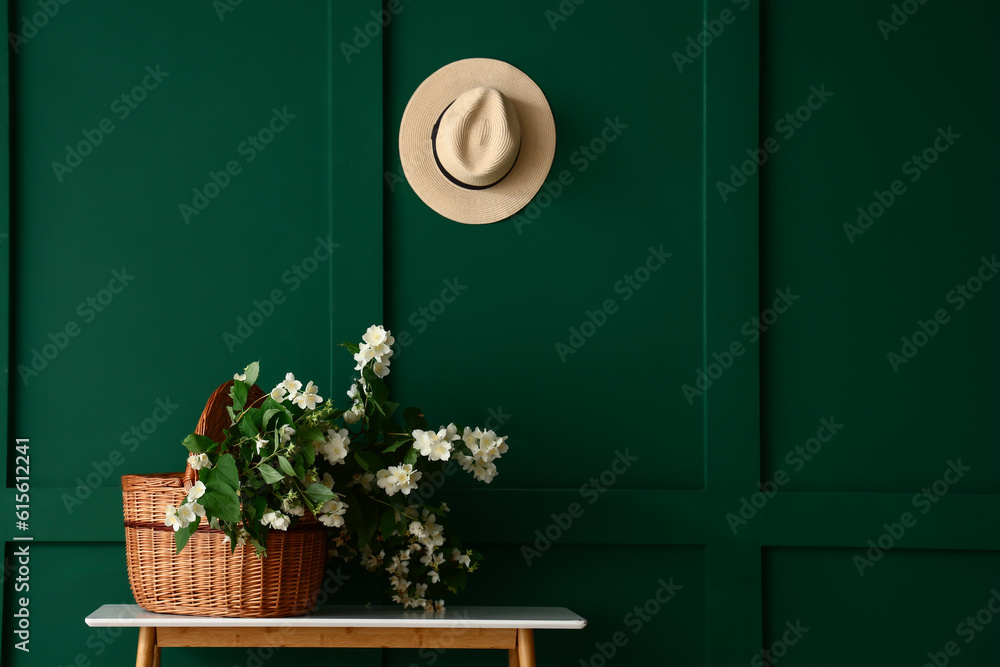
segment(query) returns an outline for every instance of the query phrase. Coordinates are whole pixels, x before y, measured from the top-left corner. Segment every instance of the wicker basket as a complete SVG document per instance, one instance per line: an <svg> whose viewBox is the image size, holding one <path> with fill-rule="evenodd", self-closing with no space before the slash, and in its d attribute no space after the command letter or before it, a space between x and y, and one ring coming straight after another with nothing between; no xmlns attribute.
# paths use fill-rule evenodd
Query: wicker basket
<svg viewBox="0 0 1000 667"><path fill-rule="evenodd" d="M307 512L293 530L269 532L266 558L259 559L250 546L238 547L232 554L223 532L203 526L194 533L181 553L176 555L174 531L163 524L166 505L180 506L185 500L187 490L196 479L196 472L189 467L182 473L122 476L127 566L130 584L138 606L153 612L224 617L280 617L300 615L311 610L322 581L326 551L326 528ZM230 425L227 406L231 404L228 381L212 394L200 418L196 432L218 441L222 441L222 430ZM255 385L251 389L248 403L264 395Z"/></svg>

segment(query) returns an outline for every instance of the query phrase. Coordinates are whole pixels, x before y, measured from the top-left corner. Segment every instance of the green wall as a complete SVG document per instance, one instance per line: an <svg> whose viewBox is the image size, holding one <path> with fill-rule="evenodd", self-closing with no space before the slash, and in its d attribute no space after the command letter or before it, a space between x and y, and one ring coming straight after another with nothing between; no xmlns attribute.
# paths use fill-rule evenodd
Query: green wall
<svg viewBox="0 0 1000 667"><path fill-rule="evenodd" d="M955 664L991 665L1000 646L998 627L967 625L999 587L997 387L1000 287L985 279L1000 248L997 199L998 7L985 3L729 1L649 3L403 0L386 5L387 26L373 23L374 0L281 6L226 0L194 6L107 1L96 5L9 1L3 113L11 128L0 163L10 212L0 219L1 352L9 349L0 419L9 439L3 526L9 575L15 536L31 535L31 653L15 650L11 624L16 576L5 576L0 660L13 665L131 664L137 632L99 636L81 620L101 603L130 602L120 524L120 474L180 470L185 436L214 386L255 358L272 379L290 368L317 381L324 396L340 397L354 365L336 344L383 320L400 340L391 378L399 401L421 405L431 422L489 423L512 440L498 478L486 489L456 476L446 491L456 529L489 558L458 603L567 606L590 620L585 631L537 633L540 665L600 665L617 631L628 639L607 664L761 665L763 648L782 666L922 664L955 641ZM524 70L545 91L557 124L557 146L547 194L509 221L483 226L458 225L435 214L408 188L396 149L400 118L411 93L434 69L466 57L498 57ZM503 654L344 651L342 665L505 664ZM14 438L31 439L30 530L14 525ZM254 665L246 651L172 649L163 664ZM378 601L378 584L353 568L330 602ZM331 658L321 652L284 650L264 662L275 666ZM76 164L66 145L97 144Z"/></svg>

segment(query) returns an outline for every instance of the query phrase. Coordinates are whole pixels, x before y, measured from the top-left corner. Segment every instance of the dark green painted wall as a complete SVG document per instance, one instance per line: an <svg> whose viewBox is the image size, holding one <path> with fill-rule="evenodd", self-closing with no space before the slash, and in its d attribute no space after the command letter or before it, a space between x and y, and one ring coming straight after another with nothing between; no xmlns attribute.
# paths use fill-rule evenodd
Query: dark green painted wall
<svg viewBox="0 0 1000 667"><path fill-rule="evenodd" d="M14 437L32 439L32 652L15 651L10 626L12 578L5 578L1 659L14 665L131 664L136 631L103 638L81 622L100 603L129 601L120 525L119 474L180 469L183 438L215 384L258 357L268 377L293 368L337 398L353 365L333 343L354 338L372 321L385 321L401 341L393 367L394 393L435 420L494 424L512 440L498 479L486 489L456 478L447 491L457 528L489 557L461 603L566 605L590 619L585 631L538 633L541 665L601 664L601 650L621 630L628 641L607 664L744 665L771 646L781 665L920 664L955 640L962 664L991 665L998 653L995 624L970 635L959 624L985 607L998 580L997 351L999 288L988 282L961 308L947 295L998 251L998 9L986 3L896 3L915 11L891 31L893 3L715 0L645 4L403 0L383 30L370 23L378 1L330 2L288 9L246 1L231 7L68 3L32 34L38 3L9 2L9 29L27 39L8 51L2 110L11 119L1 181L11 204L0 220L0 315L10 352L0 419L6 419L11 471ZM511 220L488 226L462 226L435 215L408 189L396 150L399 119L413 89L437 67L468 56L511 61L538 82L552 106L559 136L548 195ZM504 664L504 655L352 650L340 656L344 665ZM54 174L52 165L106 117L115 127L71 173ZM164 664L254 665L246 651L172 650ZM939 308L945 322L897 373L888 357ZM189 222L179 208L233 160L236 174ZM916 181L904 164L950 128L960 136ZM615 301L604 323L572 354L556 349L609 298ZM115 99L143 81L147 66L169 72L126 117ZM900 195L869 227L844 231L896 178ZM356 570L330 601L372 600L378 586ZM239 147L285 109L293 117L262 151ZM637 290L627 286L651 251L672 254ZM136 276L98 312L86 299L100 299L115 270ZM265 665L331 659L319 651L282 651ZM8 487L2 522L8 555L14 550L13 493ZM50 361L35 375L18 373L50 342ZM565 530L553 518L575 503L585 512ZM681 587L666 606L650 602L665 583ZM639 459L611 479L616 451ZM250 313L273 297L283 300L261 321ZM884 557L865 551L879 540L893 546ZM769 154L762 169L745 161L762 149ZM603 475L609 491L580 488ZM159 424L156 401L175 406ZM705 29L715 33L707 48L695 41ZM446 288L458 292L452 304L437 301ZM758 337L754 317L773 323ZM536 541L548 529L555 545Z"/></svg>

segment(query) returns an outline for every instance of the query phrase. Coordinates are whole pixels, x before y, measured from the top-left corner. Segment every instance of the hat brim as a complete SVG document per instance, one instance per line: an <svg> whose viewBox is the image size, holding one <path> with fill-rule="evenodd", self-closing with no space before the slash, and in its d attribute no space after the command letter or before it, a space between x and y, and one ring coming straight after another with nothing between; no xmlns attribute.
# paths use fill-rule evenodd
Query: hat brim
<svg viewBox="0 0 1000 667"><path fill-rule="evenodd" d="M447 218L465 224L488 224L510 217L527 205L542 186L551 167L555 151L555 124L548 102L539 87L524 73L508 63L487 58L471 58L450 63L430 75L414 92L404 111L400 127L399 146L402 167L412 189L430 208ZM433 127L445 109L464 91L480 86L496 88L514 105L521 130L520 152L512 169L499 183L483 190L469 190L453 183L440 171L434 156L431 140Z"/></svg>

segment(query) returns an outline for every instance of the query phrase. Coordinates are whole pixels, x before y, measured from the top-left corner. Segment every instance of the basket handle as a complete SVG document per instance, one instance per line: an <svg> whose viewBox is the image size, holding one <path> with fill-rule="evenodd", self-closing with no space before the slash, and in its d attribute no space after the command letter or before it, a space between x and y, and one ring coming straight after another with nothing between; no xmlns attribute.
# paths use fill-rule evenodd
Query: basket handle
<svg viewBox="0 0 1000 667"><path fill-rule="evenodd" d="M231 380L222 384L211 394L200 416L195 430L196 434L208 437L220 444L224 437L223 431L232 424L227 410L233 403L229 392L235 381ZM184 488L187 492L198 479L197 472L188 464L185 469L183 477ZM264 392L255 384L248 389L247 406L255 403L265 396Z"/></svg>

